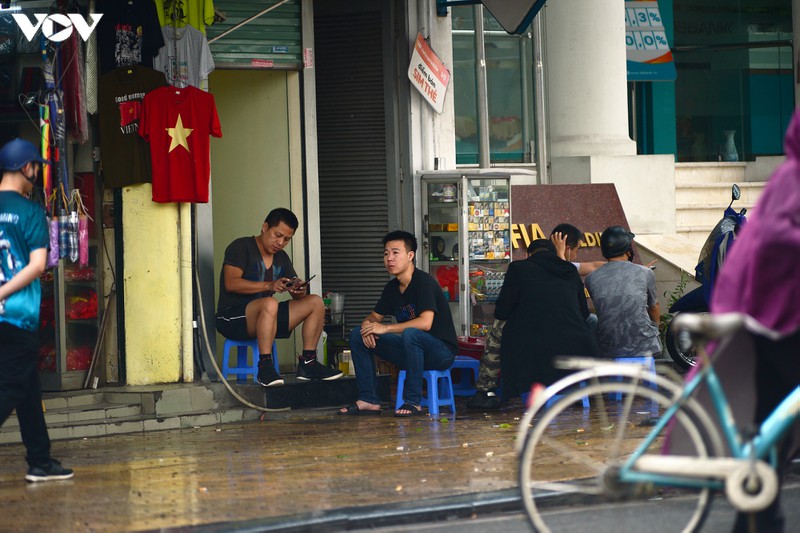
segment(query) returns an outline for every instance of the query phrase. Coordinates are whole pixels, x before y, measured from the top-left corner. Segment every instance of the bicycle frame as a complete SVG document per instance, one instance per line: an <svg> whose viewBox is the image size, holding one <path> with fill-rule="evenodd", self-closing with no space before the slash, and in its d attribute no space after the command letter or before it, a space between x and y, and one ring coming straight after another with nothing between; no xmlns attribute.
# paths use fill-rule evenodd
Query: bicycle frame
<svg viewBox="0 0 800 533"><path fill-rule="evenodd" d="M648 436L622 466L619 475L621 482L646 482L664 485L698 488L722 488L725 474L739 461L754 458L763 460L772 452L778 440L800 416L800 386L787 396L762 424L757 435L751 442L742 443L724 391L713 366L706 359L706 364L700 369L695 377L687 383L680 395L660 418ZM649 461L640 461L646 451L687 400L705 380L708 386L714 409L719 417L725 439L730 448L732 458L703 458L709 468L698 469L697 458L685 458L670 456L648 456ZM647 469L657 467L659 462L663 469L673 473L669 475Z"/></svg>
<svg viewBox="0 0 800 533"><path fill-rule="evenodd" d="M540 411L550 399L568 389L575 386L584 381L592 381L607 378L618 378L629 379L631 383L638 383L648 388L652 382L668 396L674 398L679 398L683 389L682 385L658 375L649 374L642 365L627 363L620 363L581 357L571 357L566 360L567 368L580 370L567 376L547 387L543 393L533 397L533 403L526 411L520 423L515 441L515 452L520 453L526 435L536 413ZM707 413L698 406L696 400L689 398L682 401L689 410L700 419L704 427L712 423ZM722 442L716 432L711 436L713 449L721 448Z"/></svg>

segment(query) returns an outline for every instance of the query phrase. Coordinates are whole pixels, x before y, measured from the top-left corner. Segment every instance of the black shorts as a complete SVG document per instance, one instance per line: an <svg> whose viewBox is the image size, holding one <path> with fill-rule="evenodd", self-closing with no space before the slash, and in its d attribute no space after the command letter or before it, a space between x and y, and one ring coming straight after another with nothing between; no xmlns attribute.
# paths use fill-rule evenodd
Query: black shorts
<svg viewBox="0 0 800 533"><path fill-rule="evenodd" d="M228 339L235 340L247 340L253 337L247 334L246 313L246 304L244 305L234 305L218 311L216 315L216 328L218 332ZM277 317L276 338L286 339L292 334L289 328L289 300L279 302Z"/></svg>

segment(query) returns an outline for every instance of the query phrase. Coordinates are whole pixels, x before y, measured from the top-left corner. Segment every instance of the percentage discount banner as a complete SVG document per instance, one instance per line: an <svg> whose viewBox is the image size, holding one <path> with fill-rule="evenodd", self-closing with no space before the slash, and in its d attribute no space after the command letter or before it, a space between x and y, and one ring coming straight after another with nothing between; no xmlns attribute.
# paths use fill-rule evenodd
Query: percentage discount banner
<svg viewBox="0 0 800 533"><path fill-rule="evenodd" d="M676 77L676 73L671 52L662 21L657 1L647 0L629 0L625 2L627 65L627 76L629 81L673 81Z"/></svg>

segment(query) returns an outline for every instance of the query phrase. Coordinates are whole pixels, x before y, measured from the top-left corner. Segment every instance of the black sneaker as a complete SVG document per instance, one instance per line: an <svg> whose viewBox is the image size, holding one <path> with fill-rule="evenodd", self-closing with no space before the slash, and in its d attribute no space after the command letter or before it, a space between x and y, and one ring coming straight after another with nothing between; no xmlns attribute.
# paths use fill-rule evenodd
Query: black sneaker
<svg viewBox="0 0 800 533"><path fill-rule="evenodd" d="M57 460L51 459L49 464L43 467L36 467L32 466L29 468L25 479L30 482L34 482L58 480L64 480L72 478L74 474L72 469L62 467L61 463Z"/></svg>
<svg viewBox="0 0 800 533"><path fill-rule="evenodd" d="M271 361L263 364L259 363L258 367L257 382L264 387L270 387L284 385L284 381L275 369Z"/></svg>
<svg viewBox="0 0 800 533"><path fill-rule="evenodd" d="M342 371L332 369L320 363L315 359L309 361L305 361L301 359L297 369L296 376L298 380L306 381L315 380L335 380L339 378L343 375Z"/></svg>
<svg viewBox="0 0 800 533"><path fill-rule="evenodd" d="M488 410L499 409L501 406L501 400L494 392L478 391L474 396L468 399L466 404L469 409Z"/></svg>

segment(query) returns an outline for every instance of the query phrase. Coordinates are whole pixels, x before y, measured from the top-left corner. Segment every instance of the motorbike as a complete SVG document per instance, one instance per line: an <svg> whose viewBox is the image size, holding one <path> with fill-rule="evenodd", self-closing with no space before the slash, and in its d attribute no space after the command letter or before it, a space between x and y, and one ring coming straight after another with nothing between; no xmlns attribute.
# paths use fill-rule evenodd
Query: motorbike
<svg viewBox="0 0 800 533"><path fill-rule="evenodd" d="M695 270L695 278L701 285L682 296L670 306L669 311L672 315L683 312L696 313L708 313L715 280L739 231L746 222L746 207L737 212L732 208L733 202L741 198L741 190L735 183L731 190L731 202L725 210L722 218L713 229L707 238L701 250ZM696 352L686 331L672 332L672 321L669 322L665 335L667 352L676 365L684 371L696 366Z"/></svg>

